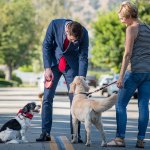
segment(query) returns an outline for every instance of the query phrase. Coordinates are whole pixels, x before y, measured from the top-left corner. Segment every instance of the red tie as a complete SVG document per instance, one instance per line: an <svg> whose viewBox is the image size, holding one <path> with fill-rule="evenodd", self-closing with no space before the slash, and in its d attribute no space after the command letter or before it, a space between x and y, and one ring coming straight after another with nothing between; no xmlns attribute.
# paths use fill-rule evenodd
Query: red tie
<svg viewBox="0 0 150 150"><path fill-rule="evenodd" d="M65 57L63 56L62 56L59 61L58 68L60 72L61 72L65 71L67 62L66 61ZM63 46L64 50L66 50L69 44L69 41L66 36L66 40L65 38Z"/></svg>

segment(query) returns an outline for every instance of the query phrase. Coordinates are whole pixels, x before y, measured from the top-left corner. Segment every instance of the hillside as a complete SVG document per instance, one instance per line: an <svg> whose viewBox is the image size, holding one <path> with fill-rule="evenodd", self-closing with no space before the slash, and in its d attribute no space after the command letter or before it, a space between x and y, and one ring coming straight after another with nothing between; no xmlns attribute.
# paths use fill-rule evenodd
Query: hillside
<svg viewBox="0 0 150 150"><path fill-rule="evenodd" d="M116 8L116 6L120 4L123 0L66 0L67 3L66 8L70 10L71 16L74 19L78 20L84 24L89 24L90 22L95 20L98 12L101 11L108 11Z"/></svg>

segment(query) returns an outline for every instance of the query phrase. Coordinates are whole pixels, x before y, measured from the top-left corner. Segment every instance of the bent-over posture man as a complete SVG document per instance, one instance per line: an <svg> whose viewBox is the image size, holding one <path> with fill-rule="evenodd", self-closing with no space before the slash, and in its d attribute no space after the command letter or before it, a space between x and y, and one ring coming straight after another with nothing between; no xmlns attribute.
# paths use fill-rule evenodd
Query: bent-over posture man
<svg viewBox="0 0 150 150"><path fill-rule="evenodd" d="M79 23L78 22L67 19L58 19L51 21L51 22L48 27L45 38L43 44L43 57L45 72L45 80L49 82L53 81L52 82L52 85L48 88L44 88L44 96L42 106L42 133L38 139L35 140L38 141L49 141L51 140L50 135L52 124L52 114L53 100L55 93L56 88L59 80L62 75L64 76L66 81L68 90L69 90L69 85L77 75L86 77L88 65L88 48L89 42L88 33L86 29ZM82 142L80 135L80 124L79 122L78 141L79 143L83 143ZM72 118L70 115L70 120L71 134L73 134L72 122ZM69 94L70 103L72 103L73 95Z"/></svg>

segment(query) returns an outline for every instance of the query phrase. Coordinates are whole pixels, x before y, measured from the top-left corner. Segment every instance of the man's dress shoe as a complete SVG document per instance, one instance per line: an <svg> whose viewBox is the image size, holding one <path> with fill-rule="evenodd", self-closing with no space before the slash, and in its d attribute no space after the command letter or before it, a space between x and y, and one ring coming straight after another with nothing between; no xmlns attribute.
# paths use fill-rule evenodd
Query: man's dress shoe
<svg viewBox="0 0 150 150"><path fill-rule="evenodd" d="M50 135L46 133L42 133L38 139L35 140L38 142L51 141L51 139Z"/></svg>

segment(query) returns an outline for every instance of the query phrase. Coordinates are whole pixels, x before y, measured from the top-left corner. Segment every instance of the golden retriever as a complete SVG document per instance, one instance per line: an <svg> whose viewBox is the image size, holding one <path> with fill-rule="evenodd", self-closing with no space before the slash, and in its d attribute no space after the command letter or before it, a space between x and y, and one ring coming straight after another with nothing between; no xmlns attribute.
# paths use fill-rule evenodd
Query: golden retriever
<svg viewBox="0 0 150 150"><path fill-rule="evenodd" d="M103 127L101 116L101 113L111 108L116 102L117 98L117 94L113 93L110 97L98 100L96 100L88 98L86 94L85 93L89 91L89 88L84 79L84 77L80 76L76 76L73 81L70 85L70 88L69 93L74 93L74 96L71 108L71 112L73 120L73 132L74 130L73 138L71 142L73 143L77 143L78 135L77 136L78 126L78 121L80 121L84 123L86 132L86 146L90 146L90 141L91 125L93 124L98 129L101 134L102 138L102 141L101 146L106 146L106 138L105 133Z"/></svg>

